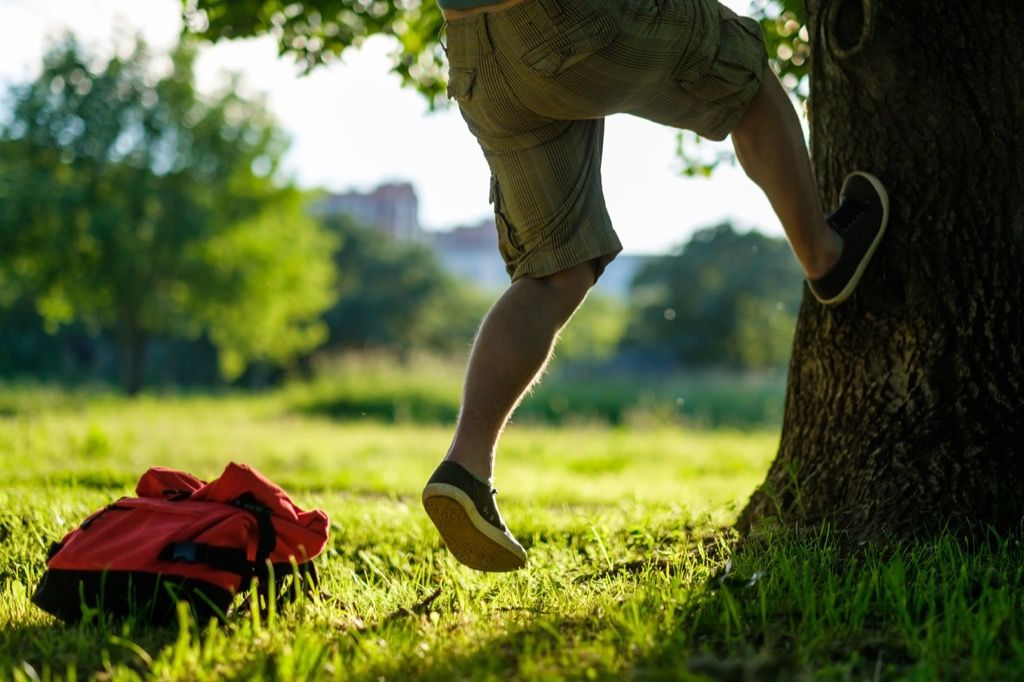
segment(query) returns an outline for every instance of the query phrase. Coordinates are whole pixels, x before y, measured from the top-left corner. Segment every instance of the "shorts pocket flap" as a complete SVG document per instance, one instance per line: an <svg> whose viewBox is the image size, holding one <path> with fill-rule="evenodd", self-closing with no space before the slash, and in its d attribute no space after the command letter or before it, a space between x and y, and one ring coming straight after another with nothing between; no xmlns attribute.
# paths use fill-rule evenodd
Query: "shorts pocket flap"
<svg viewBox="0 0 1024 682"><path fill-rule="evenodd" d="M453 98L457 100L462 100L470 97L475 77L475 68L453 67L449 71L449 78L447 88L447 94L449 98Z"/></svg>
<svg viewBox="0 0 1024 682"><path fill-rule="evenodd" d="M572 26L559 32L559 34L526 53L522 58L525 64L541 74L552 76L563 70L580 59L609 45L617 35L617 27L606 13L594 12Z"/></svg>

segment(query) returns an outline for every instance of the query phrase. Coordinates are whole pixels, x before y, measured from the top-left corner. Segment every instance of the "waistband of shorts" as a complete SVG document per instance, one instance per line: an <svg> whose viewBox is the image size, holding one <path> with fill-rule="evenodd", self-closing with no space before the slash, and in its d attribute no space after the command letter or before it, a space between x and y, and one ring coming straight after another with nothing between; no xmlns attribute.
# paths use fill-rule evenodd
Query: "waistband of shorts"
<svg viewBox="0 0 1024 682"><path fill-rule="evenodd" d="M527 0L516 5L490 14L486 12L448 22L446 28L448 58L471 57L493 54L496 45L510 38L516 39L522 45L534 44L551 33L551 28L578 21L588 13L585 9L590 3L578 0Z"/></svg>

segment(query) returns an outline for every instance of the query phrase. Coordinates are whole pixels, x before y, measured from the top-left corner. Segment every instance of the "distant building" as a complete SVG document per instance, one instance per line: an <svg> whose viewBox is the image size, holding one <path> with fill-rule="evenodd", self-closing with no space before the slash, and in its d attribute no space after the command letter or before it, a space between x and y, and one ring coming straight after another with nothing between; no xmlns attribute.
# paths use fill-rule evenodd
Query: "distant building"
<svg viewBox="0 0 1024 682"><path fill-rule="evenodd" d="M498 248L497 228L493 217L486 218L475 224L460 226L444 231L424 231L418 221L418 198L411 183L391 183L382 185L367 193L353 191L328 195L313 207L314 214L322 216L346 215L360 223L383 231L395 239L425 242L433 248L443 268L454 275L484 289L499 291L509 286L509 278ZM602 276L595 287L597 293L622 300L628 297L633 276L649 260L649 256L633 255L619 255Z"/></svg>
<svg viewBox="0 0 1024 682"><path fill-rule="evenodd" d="M474 225L457 227L449 231L430 232L430 242L444 268L453 274L486 289L501 290L508 286L509 278L499 252L496 224L493 218L487 218ZM620 254L606 269L595 287L595 293L621 300L627 300L633 277L650 259L650 255Z"/></svg>
<svg viewBox="0 0 1024 682"><path fill-rule="evenodd" d="M499 290L508 286L509 278L499 252L496 224L493 217L485 219L474 225L456 227L450 230L430 232L430 243L443 267L449 272L484 289Z"/></svg>
<svg viewBox="0 0 1024 682"><path fill-rule="evenodd" d="M418 215L418 198L411 183L392 183L381 185L368 193L352 191L338 194L330 194L315 205L313 211L316 215L327 216L347 215L362 224L380 229L396 239L415 241L422 239L423 234Z"/></svg>
<svg viewBox="0 0 1024 682"><path fill-rule="evenodd" d="M611 298L622 300L628 299L633 279L642 267L648 263L653 257L648 255L636 254L619 254L607 267L594 288L595 292Z"/></svg>

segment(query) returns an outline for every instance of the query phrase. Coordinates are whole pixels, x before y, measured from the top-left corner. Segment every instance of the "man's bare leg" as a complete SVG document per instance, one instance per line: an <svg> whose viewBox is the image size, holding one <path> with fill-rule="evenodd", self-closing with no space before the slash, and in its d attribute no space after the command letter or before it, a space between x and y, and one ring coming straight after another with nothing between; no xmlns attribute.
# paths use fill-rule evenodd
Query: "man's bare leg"
<svg viewBox="0 0 1024 682"><path fill-rule="evenodd" d="M446 457L427 482L422 495L424 508L455 558L468 567L484 571L508 571L522 568L527 562L527 552L504 525L490 484L496 443L513 410L542 371L550 356L559 332L583 300L596 279L593 263L587 263L539 279L525 278L515 281L492 307L483 322L474 343L467 369L462 406L453 440Z"/></svg>
<svg viewBox="0 0 1024 682"><path fill-rule="evenodd" d="M494 450L499 437L512 412L546 365L560 331L584 299L595 278L594 266L589 262L541 279L523 278L513 283L491 308L479 329L468 363L461 410L454 437L446 458L460 465L482 480L489 480L493 471Z"/></svg>
<svg viewBox="0 0 1024 682"><path fill-rule="evenodd" d="M730 134L738 158L747 175L763 190L780 220L795 253L809 279L816 279L826 274L838 260L842 247L842 240L826 221L818 204L816 185L798 116L790 100L776 77L769 72L739 123Z"/></svg>

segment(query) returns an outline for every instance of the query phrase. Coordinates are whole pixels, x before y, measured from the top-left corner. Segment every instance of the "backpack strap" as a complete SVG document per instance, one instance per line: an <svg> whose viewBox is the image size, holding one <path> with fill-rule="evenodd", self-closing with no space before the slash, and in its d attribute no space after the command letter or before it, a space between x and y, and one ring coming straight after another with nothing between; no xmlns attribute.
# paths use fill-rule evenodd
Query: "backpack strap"
<svg viewBox="0 0 1024 682"><path fill-rule="evenodd" d="M211 545L206 543L190 542L173 542L165 546L158 556L159 560L172 562L201 563L216 569L231 572L244 577L253 574L253 564L247 560L246 553L244 549Z"/></svg>
<svg viewBox="0 0 1024 682"><path fill-rule="evenodd" d="M172 542L165 546L158 556L159 560L190 563L201 563L217 569L236 573L244 578L256 576L262 584L268 581L267 561L277 543L277 536L271 517L270 509L263 505L250 493L245 493L230 503L254 515L258 524L258 537L256 555L253 561L248 560L246 550L241 548L217 546L198 542Z"/></svg>
<svg viewBox="0 0 1024 682"><path fill-rule="evenodd" d="M255 559L256 571L265 570L265 564L276 546L277 542L277 533L272 521L272 513L270 509L258 501L252 493L246 492L230 503L253 514L257 518L259 537Z"/></svg>

